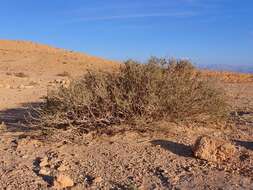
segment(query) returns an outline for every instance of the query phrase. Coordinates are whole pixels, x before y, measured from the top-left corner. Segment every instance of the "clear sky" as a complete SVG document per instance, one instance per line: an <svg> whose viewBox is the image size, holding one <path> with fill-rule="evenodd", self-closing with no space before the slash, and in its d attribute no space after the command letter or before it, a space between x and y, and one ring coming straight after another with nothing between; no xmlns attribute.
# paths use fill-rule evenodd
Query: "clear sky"
<svg viewBox="0 0 253 190"><path fill-rule="evenodd" d="M123 60L129 58L144 60L152 55L191 59L194 63L201 64L253 64L253 0L39 0L0 0L0 38L5 39L15 39L30 40L55 46L78 51L82 51L90 54L112 59Z"/></svg>

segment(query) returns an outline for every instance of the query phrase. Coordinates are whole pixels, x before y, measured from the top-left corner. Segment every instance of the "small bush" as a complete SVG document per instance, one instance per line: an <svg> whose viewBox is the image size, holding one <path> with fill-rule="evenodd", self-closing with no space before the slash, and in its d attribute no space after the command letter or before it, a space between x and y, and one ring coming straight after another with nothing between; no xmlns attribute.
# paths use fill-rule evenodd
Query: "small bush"
<svg viewBox="0 0 253 190"><path fill-rule="evenodd" d="M126 123L130 121L141 119L149 122L161 120L168 120L172 121L179 120L217 120L226 115L226 106L224 93L208 80L203 78L190 62L182 60L170 60L164 59L152 58L145 64L140 64L134 61L127 61L121 67L117 73L101 72L89 72L79 79L72 81L68 88L61 87L58 90L49 92L44 105L39 111L39 121L43 127L54 128L66 128L70 126L87 131L115 124Z"/></svg>

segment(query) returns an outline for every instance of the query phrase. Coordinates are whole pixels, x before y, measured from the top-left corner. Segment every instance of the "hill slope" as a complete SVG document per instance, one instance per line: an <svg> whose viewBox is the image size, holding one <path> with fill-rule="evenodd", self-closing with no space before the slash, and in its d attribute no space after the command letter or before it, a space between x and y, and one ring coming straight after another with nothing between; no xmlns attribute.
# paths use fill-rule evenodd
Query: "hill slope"
<svg viewBox="0 0 253 190"><path fill-rule="evenodd" d="M55 48L45 45L41 45L36 43L23 41L16 41L0 40L0 70L3 71L9 70L8 71L20 69L20 71L32 72L29 74L36 75L38 71L41 72L47 72L56 74L59 72L66 70L72 74L77 75L81 70L93 67L104 69L116 65L116 62L110 61L80 53L69 51L63 49Z"/></svg>
<svg viewBox="0 0 253 190"><path fill-rule="evenodd" d="M38 101L38 99L46 93L49 84L56 80L59 82L66 79L70 76L75 77L79 76L88 69L110 70L118 65L116 62L106 60L96 57L52 47L31 42L23 41L16 41L0 40L0 108L8 108L24 102Z"/></svg>

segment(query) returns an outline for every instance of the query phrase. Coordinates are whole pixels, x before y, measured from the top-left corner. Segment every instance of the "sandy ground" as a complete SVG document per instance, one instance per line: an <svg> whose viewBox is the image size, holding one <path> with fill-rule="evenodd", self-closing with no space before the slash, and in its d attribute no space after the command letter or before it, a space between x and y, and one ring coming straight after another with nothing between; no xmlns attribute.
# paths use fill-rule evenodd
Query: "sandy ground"
<svg viewBox="0 0 253 190"><path fill-rule="evenodd" d="M138 126L138 131L135 127L127 126L114 126L113 130L127 129L114 135L104 134L98 136L92 133L84 135L74 134L70 131L59 131L50 138L43 137L40 131L22 124L29 104L36 105L46 93L49 86L54 86L69 80L69 76L57 76L67 71L72 78L80 75L87 69L109 69L117 64L112 62L89 56L41 45L25 42L18 42L0 41L0 122L4 122L7 126L0 129L0 189L29 189L54 189L58 187L55 185L56 177L61 174L69 177L73 183L71 189L159 189L253 189L253 82L229 83L223 84L230 98L229 103L238 110L234 122L220 125L202 125L185 124L177 125L173 123L161 122L155 123L150 126ZM200 136L205 134L230 140L236 146L237 152L235 157L225 162L219 163L212 163L194 158L191 147L195 140Z"/></svg>

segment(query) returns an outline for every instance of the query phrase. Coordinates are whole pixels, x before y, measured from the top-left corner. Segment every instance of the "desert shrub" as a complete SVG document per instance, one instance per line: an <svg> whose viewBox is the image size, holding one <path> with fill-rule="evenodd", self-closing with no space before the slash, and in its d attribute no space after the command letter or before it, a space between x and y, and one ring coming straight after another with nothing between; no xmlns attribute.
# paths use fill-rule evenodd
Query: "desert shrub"
<svg viewBox="0 0 253 190"><path fill-rule="evenodd" d="M63 87L49 92L45 102L38 112L39 123L44 127L53 128L66 128L70 126L87 131L115 124L125 123L141 119L149 122L161 120L179 121L182 120L192 120L196 121L203 120L217 120L226 115L226 106L224 92L220 89L216 88L214 84L201 76L201 75L189 61L181 60L170 60L164 59L152 58L145 64L139 64L138 62L129 60L122 65L118 71L113 73L107 72L88 72L82 78L72 81L67 88Z"/></svg>

